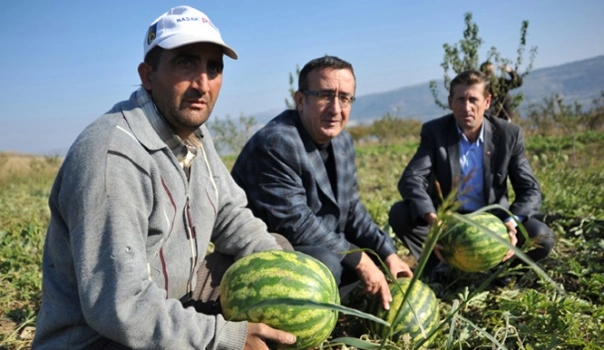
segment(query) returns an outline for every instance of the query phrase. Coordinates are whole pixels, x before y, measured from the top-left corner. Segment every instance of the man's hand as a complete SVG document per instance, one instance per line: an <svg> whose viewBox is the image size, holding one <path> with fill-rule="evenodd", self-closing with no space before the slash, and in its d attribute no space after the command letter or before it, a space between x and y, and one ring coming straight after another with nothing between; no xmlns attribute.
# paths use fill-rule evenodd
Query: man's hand
<svg viewBox="0 0 604 350"><path fill-rule="evenodd" d="M403 261L395 252L387 257L384 261L394 278L401 277L413 277L413 273L410 268L408 264Z"/></svg>
<svg viewBox="0 0 604 350"><path fill-rule="evenodd" d="M438 222L438 218L436 214L432 212L430 213L425 214L424 218L430 227L434 225ZM436 256L440 261L444 261L444 259L442 253L443 248L440 244L436 244L433 249L433 251Z"/></svg>
<svg viewBox="0 0 604 350"><path fill-rule="evenodd" d="M513 220L509 220L504 223L508 231L508 232L510 239L510 243L515 247L518 241L517 236L517 231L515 222ZM502 260L502 262L504 262L509 259L514 255L514 251L510 249L506 254Z"/></svg>
<svg viewBox="0 0 604 350"><path fill-rule="evenodd" d="M435 244L433 250L433 251L435 255L440 261L444 261L444 257L443 256L442 251L444 248L443 246L439 244Z"/></svg>
<svg viewBox="0 0 604 350"><path fill-rule="evenodd" d="M244 347L245 350L265 349L268 350L269 348L266 342L290 345L295 343L296 339L295 335L279 330L272 328L266 324L258 323L248 323L248 330L246 340Z"/></svg>
<svg viewBox="0 0 604 350"><path fill-rule="evenodd" d="M498 67L508 73L512 73L513 69L505 65L501 65Z"/></svg>
<svg viewBox="0 0 604 350"><path fill-rule="evenodd" d="M424 218L428 224L429 226L433 226L437 221L438 218L437 217L436 213L433 212L425 214Z"/></svg>
<svg viewBox="0 0 604 350"><path fill-rule="evenodd" d="M357 275L364 286L362 293L364 293L372 295L379 294L382 300L384 309L388 311L392 300L389 286L383 273L365 252L362 252L362 256L360 261L355 270Z"/></svg>

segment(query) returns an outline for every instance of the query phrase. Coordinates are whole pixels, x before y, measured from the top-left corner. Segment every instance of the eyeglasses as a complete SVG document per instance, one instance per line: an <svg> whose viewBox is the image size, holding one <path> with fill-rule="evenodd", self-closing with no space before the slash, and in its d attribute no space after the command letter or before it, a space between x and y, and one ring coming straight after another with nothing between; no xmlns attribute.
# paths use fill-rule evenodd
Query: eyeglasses
<svg viewBox="0 0 604 350"><path fill-rule="evenodd" d="M306 95L311 95L317 98L319 103L322 105L325 105L334 101L336 96L337 96L339 102L341 107L347 107L355 101L357 97L342 93L340 94L336 94L335 91L329 90L316 91L310 90L303 90L302 93Z"/></svg>

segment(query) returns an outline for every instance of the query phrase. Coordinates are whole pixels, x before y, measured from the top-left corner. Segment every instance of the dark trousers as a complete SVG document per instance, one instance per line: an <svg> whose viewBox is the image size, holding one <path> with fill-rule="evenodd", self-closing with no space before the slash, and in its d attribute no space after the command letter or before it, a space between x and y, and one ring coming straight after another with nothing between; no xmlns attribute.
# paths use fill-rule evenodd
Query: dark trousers
<svg viewBox="0 0 604 350"><path fill-rule="evenodd" d="M219 301L220 283L225 272L234 262L234 258L217 252L213 252L205 257L199 270L197 276L197 283L192 295L183 302L183 307L194 307L198 312L210 315L216 315L222 312ZM94 343L91 349L106 350L128 350L129 348L114 341L104 338ZM284 236L277 234L273 234L278 244L285 250L294 250L289 242Z"/></svg>
<svg viewBox="0 0 604 350"><path fill-rule="evenodd" d="M429 231L429 227L424 218L411 218L411 212L408 201L401 201L394 204L391 208L389 214L389 223L394 232L401 240L415 258L419 260L422 254L424 244L427 238ZM555 244L555 236L552 230L543 222L533 217L523 221L522 224L526 230L528 237L536 244L535 248L527 252L527 256L534 261L538 261L548 256ZM434 256L429 258L429 262L425 268L425 273L429 273L431 268L433 268L438 262ZM519 230L517 235L518 241L516 246L521 247L524 245L526 239ZM515 259L511 265L517 265L523 262L519 259Z"/></svg>
<svg viewBox="0 0 604 350"><path fill-rule="evenodd" d="M305 246L295 246L294 250L304 253L322 262L332 273L339 290L340 298L342 300L351 292L353 291L360 282L358 277L353 269L345 267L342 263L342 255L332 251L332 250L319 246L303 245Z"/></svg>
<svg viewBox="0 0 604 350"><path fill-rule="evenodd" d="M354 271L346 268L342 265L342 255L336 253L329 249L319 246L314 246L306 245L304 246L295 246L293 250L299 251L315 258L323 263L331 271L338 286L346 285L357 281L358 279Z"/></svg>
<svg viewBox="0 0 604 350"><path fill-rule="evenodd" d="M221 312L219 301L220 283L225 272L234 262L234 258L217 252L213 252L205 257L197 276L197 283L190 300L183 303L184 306L193 306L200 313L215 315ZM275 238L277 242L283 249L292 251L293 247L284 236L277 234L272 234Z"/></svg>

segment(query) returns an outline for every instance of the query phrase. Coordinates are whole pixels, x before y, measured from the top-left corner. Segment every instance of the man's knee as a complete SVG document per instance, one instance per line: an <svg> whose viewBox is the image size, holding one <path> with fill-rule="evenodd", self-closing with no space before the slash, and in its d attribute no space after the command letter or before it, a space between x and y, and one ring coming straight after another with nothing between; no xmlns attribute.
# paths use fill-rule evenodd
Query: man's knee
<svg viewBox="0 0 604 350"><path fill-rule="evenodd" d="M540 248L543 252L546 257L553 250L556 241L555 236L552 230L544 224L545 228L541 231L539 233L533 240L536 246Z"/></svg>
<svg viewBox="0 0 604 350"><path fill-rule="evenodd" d="M534 260L539 260L548 256L555 246L556 240L555 235L551 228L544 223L534 218L531 218L524 223L525 227L534 247L532 256Z"/></svg>
<svg viewBox="0 0 604 350"><path fill-rule="evenodd" d="M315 246L297 246L293 249L309 255L322 262L332 273L338 286L341 283L343 271L343 267L341 263L340 255L326 248Z"/></svg>
<svg viewBox="0 0 604 350"><path fill-rule="evenodd" d="M277 243L283 250L292 251L295 249L293 247L286 237L280 234L276 233L271 233L271 234L275 239Z"/></svg>
<svg viewBox="0 0 604 350"><path fill-rule="evenodd" d="M389 224L392 229L397 236L401 235L405 232L406 228L409 224L405 221L406 216L405 210L406 212L405 204L402 200L393 205L390 209L388 219Z"/></svg>

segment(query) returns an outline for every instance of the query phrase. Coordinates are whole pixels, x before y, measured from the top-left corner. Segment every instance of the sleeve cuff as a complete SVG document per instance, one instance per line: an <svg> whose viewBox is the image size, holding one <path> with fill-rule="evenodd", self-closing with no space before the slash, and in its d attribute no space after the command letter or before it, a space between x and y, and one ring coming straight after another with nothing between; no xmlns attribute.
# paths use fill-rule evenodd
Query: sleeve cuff
<svg viewBox="0 0 604 350"><path fill-rule="evenodd" d="M353 252L345 255L345 256L342 261L342 265L347 268L353 270L356 268L360 261L362 256L362 252L358 251L357 252ZM359 247L353 246L351 244L351 249L355 249Z"/></svg>
<svg viewBox="0 0 604 350"><path fill-rule="evenodd" d="M513 219L512 217L508 217L508 218L504 220L504 223L510 222L510 221L514 223L515 226L517 226L517 224ZM525 219L521 216L515 215L514 216L518 222L521 222Z"/></svg>
<svg viewBox="0 0 604 350"><path fill-rule="evenodd" d="M213 348L222 350L235 349L244 349L248 329L247 331L248 322L236 322L224 321L223 316L219 314L220 320L217 324Z"/></svg>

